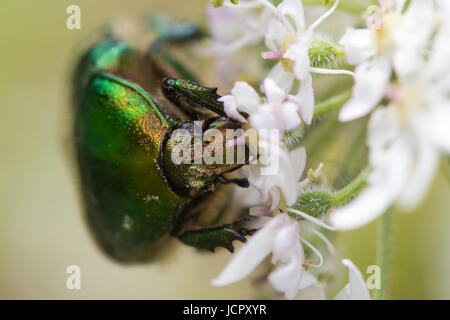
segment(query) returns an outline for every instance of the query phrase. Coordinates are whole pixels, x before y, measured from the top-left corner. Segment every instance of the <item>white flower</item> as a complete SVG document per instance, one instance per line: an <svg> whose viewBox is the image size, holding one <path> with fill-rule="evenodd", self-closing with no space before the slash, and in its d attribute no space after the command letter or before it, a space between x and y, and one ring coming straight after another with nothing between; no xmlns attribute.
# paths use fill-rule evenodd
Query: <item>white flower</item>
<svg viewBox="0 0 450 320"><path fill-rule="evenodd" d="M361 273L355 265L348 259L345 259L341 261L348 269L348 284L336 295L335 300L371 300L370 295L363 277Z"/></svg>
<svg viewBox="0 0 450 320"><path fill-rule="evenodd" d="M298 182L303 172L306 162L306 153L304 148L302 147L289 152L280 146L273 145L264 151L267 159L264 164L259 163L255 165L249 165L248 180L251 186L260 191L261 195L261 202L266 203L270 201L270 212L275 211L277 207L282 209L286 206L292 206L297 200L299 193L299 189ZM277 170L271 173L262 171L274 165L273 161L277 161L276 166ZM260 143L260 150L268 147Z"/></svg>
<svg viewBox="0 0 450 320"><path fill-rule="evenodd" d="M335 10L340 0L336 0L332 8L316 20L313 24L306 28L302 0L284 0L276 9L278 17L271 20L265 37L265 41L266 45L270 51L262 53L263 58L268 59L276 59L280 60L271 71L267 77L273 79L280 87L290 91L293 85L294 79L297 78L300 82L299 92L294 96L297 103L304 122L310 124L312 120L314 108L314 96L312 82L311 72L332 74L343 73L352 74L344 70L332 70L316 68L310 66L310 60L308 52L311 47L314 29L327 17Z"/></svg>
<svg viewBox="0 0 450 320"><path fill-rule="evenodd" d="M348 269L348 283L335 296L334 300L371 300L370 295L363 277L361 273L355 265L348 259L344 259L342 262ZM326 300L324 289L322 284L316 282L306 288L302 289L296 297L296 300Z"/></svg>
<svg viewBox="0 0 450 320"><path fill-rule="evenodd" d="M363 277L361 273L355 265L348 259L344 259L342 262L348 269L348 283L335 296L334 300L371 300L370 295ZM326 300L323 284L316 282L311 285L303 289L299 292L295 298L297 300Z"/></svg>
<svg viewBox="0 0 450 320"><path fill-rule="evenodd" d="M296 295L295 300L326 300L326 293L325 295L324 285L321 283L317 282L299 291L300 292Z"/></svg>
<svg viewBox="0 0 450 320"><path fill-rule="evenodd" d="M433 47L430 53L430 61L433 61L430 72L436 76L437 75L444 77L447 75L447 81L448 81L448 74L450 70L450 66L448 63L448 59L450 56L450 44L448 40L450 37L450 1L444 0L437 0L437 8L436 12L437 16L436 19L439 26L439 30L435 37L433 44ZM449 84L448 82L446 84L449 88Z"/></svg>
<svg viewBox="0 0 450 320"><path fill-rule="evenodd" d="M253 178L250 173L249 183L260 190L270 190L262 193L267 195L262 197L262 201L250 210L250 215L261 216L270 216L279 210L289 212L311 222L316 225L329 230L334 230L336 229L322 220L314 217L307 213L298 210L292 207L295 203L301 193L308 192L315 183L307 178L295 184L292 183L292 176L298 181L301 176L305 166L306 158L305 149L302 147L294 150L289 153L290 163L280 163L281 171L278 176L264 175L253 173ZM322 163L314 172L317 179L320 174ZM268 195L270 195L271 201L271 206L267 205ZM285 197L279 197L281 193ZM261 185L266 186L266 188L262 188ZM325 242L324 237L320 236ZM321 254L317 252L319 256Z"/></svg>
<svg viewBox="0 0 450 320"><path fill-rule="evenodd" d="M399 84L388 89L390 102L387 107L378 109L372 114L369 125L368 142L370 156L369 160L373 170L369 177L368 186L364 191L347 205L333 212L330 218L333 224L339 229L350 229L359 227L368 223L379 216L393 204L407 210L415 208L423 199L432 180L439 161L439 153L450 153L450 84L449 67L440 63L450 60L450 51L448 47L448 38L441 36L441 32L448 34L448 30L440 30L436 36L428 60L424 59L419 63L422 67L413 76L406 70L398 72ZM446 46L447 50L439 50Z"/></svg>
<svg viewBox="0 0 450 320"><path fill-rule="evenodd" d="M312 182L307 179L299 183L298 182L304 167L305 156L303 147L290 152L291 159L300 158L303 162L299 165L300 170L295 173L295 166L288 170L281 164L282 172L274 176L257 176L256 180L248 180L259 189L286 190L285 194L292 193L292 200L280 201L276 196L272 196L272 207L264 206L250 208L250 214L257 216L266 216L265 219L269 219L267 223L251 237L248 241L237 253L217 278L212 281L213 285L222 286L230 284L242 279L251 273L268 255L272 252L272 263L277 266L268 276L268 281L275 289L284 293L287 299L293 299L300 290L307 289L304 293L305 297L319 298L324 297L323 290L315 277L305 270L305 266L320 268L323 264L323 257L319 250L306 240L300 237L299 231L300 223L285 213L279 214L272 218L266 218L275 212L274 201L285 203L280 210L298 215L325 228L333 229L323 222L307 214L286 206L294 204L298 196L298 190ZM332 253L333 247L323 234L313 228L312 224L302 224L302 232L310 233L319 237L328 247ZM313 264L309 261L305 263L305 257L301 242L308 246L319 258L319 264ZM296 182L290 186L286 182L294 177ZM314 173L319 174L322 164ZM276 192L279 197L280 192Z"/></svg>
<svg viewBox="0 0 450 320"><path fill-rule="evenodd" d="M301 120L297 112L297 106L292 102L292 98L271 79L265 79L262 88L265 94L264 101L253 88L245 82L240 81L235 83L230 95L220 98L219 101L223 102L225 112L229 117L244 123L247 122L240 112L248 113L251 126L256 129L279 129L281 134L285 131L290 131L295 129L301 124Z"/></svg>
<svg viewBox="0 0 450 320"><path fill-rule="evenodd" d="M211 37L211 41L206 47L201 46L197 54L213 57L214 69L222 84L222 87L231 87L234 81L243 74L248 75L250 74L256 78L263 75L263 73L260 59L255 59L255 53L250 50L241 50L247 47L256 46L261 40L266 32L269 20L273 15L272 11L264 6L261 2L254 0L242 0L236 5L227 2L219 8L215 8L211 5L207 7L206 15Z"/></svg>
<svg viewBox="0 0 450 320"><path fill-rule="evenodd" d="M391 77L392 67L399 74L407 76L417 71L428 44L435 24L434 13L434 1L426 0L413 0L404 14L402 12L405 2L400 0L380 1L381 7L381 12L378 17L370 17L368 29L348 29L339 43L344 46L345 55L349 64L357 65L355 72L355 84L353 90L353 96L342 108L339 115L340 121L349 121L366 115L378 104L385 94Z"/></svg>
<svg viewBox="0 0 450 320"><path fill-rule="evenodd" d="M298 222L292 219L286 214L280 214L272 219L252 236L248 241L234 256L218 277L213 280L212 284L216 286L224 286L239 281L251 273L268 255L272 253L272 263L276 265L275 270L270 273L268 279L271 284L275 289L284 293L287 299L293 299L298 291L313 284L317 281L314 276L304 270L304 265L305 261L304 252L300 242L299 229Z"/></svg>
<svg viewBox="0 0 450 320"><path fill-rule="evenodd" d="M224 55L232 53L240 49L245 46L256 44L264 35L267 29L267 25L272 13L269 7L265 7L261 1L255 0L241 0L237 5L226 3L218 8L214 8L211 4L207 9L207 20L211 33L213 44L213 50L215 54Z"/></svg>
<svg viewBox="0 0 450 320"><path fill-rule="evenodd" d="M415 207L421 202L434 175L439 159L439 150L450 152L450 128L448 124L450 120L450 105L446 104L414 114L409 127L404 128L398 122L398 110L393 106L375 111L370 121L369 136L370 160L373 170L369 178L369 185L364 191L347 205L334 211L329 218L336 228L343 230L361 227L375 219L388 209L394 203L401 207L409 210Z"/></svg>
<svg viewBox="0 0 450 320"><path fill-rule="evenodd" d="M281 140L285 131L289 131L299 127L301 120L297 111L297 106L291 101L291 97L285 91L278 87L272 79L266 79L262 86L265 96L263 100L251 86L244 82L236 82L230 94L219 99L224 105L225 112L228 116L245 124L246 135L250 137L248 147L253 155L258 155L258 163L248 166L247 175L250 184L261 192L261 202L268 202L270 197L272 209L276 208L281 200L282 205L293 205L297 199L298 193L298 181L303 171L306 160L305 148L299 148L290 153L283 147ZM257 136L257 140L252 140L251 134ZM248 117L248 122L242 114L246 113ZM252 131L247 129L257 129Z"/></svg>

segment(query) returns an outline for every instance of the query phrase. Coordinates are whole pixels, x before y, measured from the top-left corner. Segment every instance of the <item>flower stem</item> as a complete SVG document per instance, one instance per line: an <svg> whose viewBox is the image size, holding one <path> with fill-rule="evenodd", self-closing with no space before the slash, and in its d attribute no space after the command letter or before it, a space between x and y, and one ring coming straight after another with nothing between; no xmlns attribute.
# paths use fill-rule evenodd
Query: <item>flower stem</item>
<svg viewBox="0 0 450 320"><path fill-rule="evenodd" d="M342 164L337 174L332 181L341 181L348 177L351 172L357 172L363 168L365 164L361 162L362 158L362 154L364 151L364 157L366 154L365 143L366 139L367 123L365 121L359 124L359 128L354 127L354 135L351 139L353 140L348 142L349 146L343 159Z"/></svg>
<svg viewBox="0 0 450 320"><path fill-rule="evenodd" d="M392 209L388 209L382 216L379 221L378 230L377 259L377 263L380 268L381 272L381 285L380 289L374 291L373 298L377 300L386 300L389 296L389 287L391 267L391 262L390 255L392 243L391 223L392 219Z"/></svg>
<svg viewBox="0 0 450 320"><path fill-rule="evenodd" d="M313 118L315 119L320 117L343 106L351 96L351 91L345 91L330 98L322 102L317 104L315 107Z"/></svg>
<svg viewBox="0 0 450 320"><path fill-rule="evenodd" d="M367 179L372 169L370 166L366 166L359 174L355 179L343 188L336 192L333 196L333 206L339 206L347 202L359 193L366 184L367 183Z"/></svg>

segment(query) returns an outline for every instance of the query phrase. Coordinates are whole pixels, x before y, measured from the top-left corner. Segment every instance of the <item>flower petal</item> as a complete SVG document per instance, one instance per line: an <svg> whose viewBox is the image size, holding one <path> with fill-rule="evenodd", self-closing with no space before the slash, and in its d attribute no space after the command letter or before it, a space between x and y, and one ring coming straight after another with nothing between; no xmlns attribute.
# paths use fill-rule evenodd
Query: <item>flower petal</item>
<svg viewBox="0 0 450 320"><path fill-rule="evenodd" d="M450 103L441 103L441 104L433 106L434 107L420 114L415 124L416 127L420 133L428 139L434 146L447 153L450 153Z"/></svg>
<svg viewBox="0 0 450 320"><path fill-rule="evenodd" d="M271 212L275 211L275 210L278 205L280 200L281 194L279 187L275 186L273 186L269 189L268 193L270 197L272 203L270 209Z"/></svg>
<svg viewBox="0 0 450 320"><path fill-rule="evenodd" d="M294 76L291 72L286 72L283 68L281 64L281 62L278 62L272 69L267 76L267 78L271 78L272 79L276 82L278 86L287 92L289 92L292 88L295 77Z"/></svg>
<svg viewBox="0 0 450 320"><path fill-rule="evenodd" d="M256 111L261 102L260 96L258 94L248 83L241 81L237 81L231 91L231 92L236 100L239 110L249 113Z"/></svg>
<svg viewBox="0 0 450 320"><path fill-rule="evenodd" d="M335 300L350 300L350 285L348 284L346 284L337 294L334 299Z"/></svg>
<svg viewBox="0 0 450 320"><path fill-rule="evenodd" d="M305 30L305 18L304 13L303 4L301 0L285 0L280 4L278 5L277 9L279 17L281 21L288 29L288 33L299 33ZM294 25L291 24L291 21L294 22Z"/></svg>
<svg viewBox="0 0 450 320"><path fill-rule="evenodd" d="M368 29L357 29L349 28L341 39L339 43L341 45L344 47L345 56L348 63L354 65L359 64L366 61L375 55L377 51L372 39L373 39L372 31Z"/></svg>
<svg viewBox="0 0 450 320"><path fill-rule="evenodd" d="M448 44L448 40L450 37L450 21L446 21L447 26L443 27L438 30L433 42L433 48L430 52L429 62L425 71L429 79L433 78L437 78L447 76L450 71L450 65L447 63L449 59L450 55L450 47ZM448 15L450 17L450 11ZM447 89L449 86L447 84Z"/></svg>
<svg viewBox="0 0 450 320"><path fill-rule="evenodd" d="M405 78L418 71L424 62L423 58L430 37L434 29L435 24L434 13L434 2L427 0L414 0L409 6L406 12L403 16L403 20L401 26L393 31L393 39L396 44L396 48L393 59L394 67L399 78Z"/></svg>
<svg viewBox="0 0 450 320"><path fill-rule="evenodd" d="M267 7L259 13L258 7L262 7L257 2L246 6L242 5L236 6L223 6L219 8L215 8L212 6L208 6L207 13L207 20L213 41L212 48L213 53L223 56L228 55L248 45L252 45L258 42L263 36L267 29L269 18L273 15Z"/></svg>
<svg viewBox="0 0 450 320"><path fill-rule="evenodd" d="M301 261L294 259L290 263L278 267L272 272L270 274L268 278L269 281L274 288L279 291L284 292L286 299L292 300L299 290L302 278L303 269Z"/></svg>
<svg viewBox="0 0 450 320"><path fill-rule="evenodd" d="M389 110L383 110L379 109L373 116L376 121L371 120L369 127L369 136L370 160L373 170L369 177L368 185L365 190L347 204L331 213L330 218L331 223L339 230L348 230L360 227L367 224L378 217L386 211L392 204L405 187L413 164L411 149L408 139L401 136L391 137L389 132L387 137L382 137L386 132L379 132L377 124L385 119L382 115L386 115Z"/></svg>
<svg viewBox="0 0 450 320"><path fill-rule="evenodd" d="M277 85L277 84L274 80L270 78L266 78L263 83L262 87L267 99L267 102L272 105L277 106L282 104L282 103L286 98L286 91L285 91Z"/></svg>
<svg viewBox="0 0 450 320"><path fill-rule="evenodd" d="M310 60L308 51L311 46L312 36L312 32L306 31L300 36L298 38L296 42L288 47L284 55L284 57L291 60L295 63L293 72L298 80L302 81L309 75L310 69Z"/></svg>
<svg viewBox="0 0 450 320"><path fill-rule="evenodd" d="M267 32L265 36L265 43L268 49L272 51L276 51L281 49L283 42L285 38L288 34L285 27L283 25L278 19L273 19L269 22L269 26Z"/></svg>
<svg viewBox="0 0 450 320"><path fill-rule="evenodd" d="M362 275L358 268L348 259L345 259L341 261L349 270L348 276L349 280L349 289L350 293L349 300L371 300L366 284Z"/></svg>
<svg viewBox="0 0 450 320"><path fill-rule="evenodd" d="M378 217L389 208L394 200L394 195L389 195L385 190L384 185L379 184L377 185L371 185L353 200L348 204L333 211L330 215L330 222L337 230L349 230L358 228L364 226Z"/></svg>
<svg viewBox="0 0 450 320"><path fill-rule="evenodd" d="M318 283L317 278L309 272L305 271L304 270L302 277L301 283L299 289L300 290L304 289L310 286L314 285Z"/></svg>
<svg viewBox="0 0 450 320"><path fill-rule="evenodd" d="M271 129L281 130L283 129L280 125L278 118L276 117L275 108L267 104L265 104L260 106L255 112L250 115L250 122L253 128L258 129L264 130Z"/></svg>
<svg viewBox="0 0 450 320"><path fill-rule="evenodd" d="M291 131L299 127L302 121L298 113L298 107L295 103L291 102L287 102L282 105L279 116L280 117L282 122L282 126L285 131Z"/></svg>
<svg viewBox="0 0 450 320"><path fill-rule="evenodd" d="M341 109L339 115L339 120L343 122L356 119L366 115L377 105L384 95L391 75L391 65L388 57L380 56L368 62L359 65L355 71L355 84L353 90L353 96Z"/></svg>
<svg viewBox="0 0 450 320"><path fill-rule="evenodd" d="M226 267L222 271L218 277L212 280L212 284L215 286L224 286L239 281L252 272L257 265L263 261L265 257L269 255L272 250L272 246L273 240L279 228L284 222L284 216L277 216L272 219L263 227L255 233L233 257Z"/></svg>
<svg viewBox="0 0 450 320"><path fill-rule="evenodd" d="M326 297L324 289L322 285L318 283L315 284L311 285L310 285L304 288L301 288L299 292L294 299L299 300L326 300ZM308 272L304 272L304 278L305 276ZM304 280L300 283L303 285Z"/></svg>
<svg viewBox="0 0 450 320"><path fill-rule="evenodd" d="M235 99L232 95L228 95L222 97L218 99L218 101L222 102L224 106L224 111L228 117L244 123L246 122L246 120L240 113L237 108L237 104Z"/></svg>
<svg viewBox="0 0 450 320"><path fill-rule="evenodd" d="M282 156L280 156L280 172L278 176L280 189L281 189L287 204L289 206L293 205L297 200L298 196L298 172L300 168L296 168L295 165L291 162L291 158L283 152ZM286 160L286 156L288 156Z"/></svg>
<svg viewBox="0 0 450 320"><path fill-rule="evenodd" d="M299 230L299 226L298 222L294 220L289 218L286 214L281 214L286 218L287 223L277 234L274 239L273 243L272 260L273 263L278 262L283 262L288 263L291 259L292 256L297 255L302 259L303 251L301 244L300 246Z"/></svg>
<svg viewBox="0 0 450 320"><path fill-rule="evenodd" d="M288 153L285 149L275 145L263 146L266 151L266 154L261 154L261 158L264 157L270 162L260 169L259 177L256 177L256 182L260 184L261 188L261 192L263 195L268 194L269 190L274 186L277 186L283 195L287 205L289 206L294 204L297 200L298 194L298 185L297 172L292 163ZM249 181L253 180L251 177Z"/></svg>
<svg viewBox="0 0 450 320"><path fill-rule="evenodd" d="M422 201L431 182L435 174L439 161L438 152L427 141L422 138L418 137L415 143L417 147L417 154L414 165L404 189L397 200L397 204L406 210L411 210L418 206Z"/></svg>
<svg viewBox="0 0 450 320"><path fill-rule="evenodd" d="M306 163L306 151L304 147L299 147L290 152L289 155L292 164L296 172L295 173L295 178L298 182L299 181L303 173Z"/></svg>
<svg viewBox="0 0 450 320"><path fill-rule="evenodd" d="M312 78L310 74L308 74L300 84L299 91L296 96L289 96L298 106L298 110L304 122L309 125L312 121L314 112L314 93L312 83Z"/></svg>

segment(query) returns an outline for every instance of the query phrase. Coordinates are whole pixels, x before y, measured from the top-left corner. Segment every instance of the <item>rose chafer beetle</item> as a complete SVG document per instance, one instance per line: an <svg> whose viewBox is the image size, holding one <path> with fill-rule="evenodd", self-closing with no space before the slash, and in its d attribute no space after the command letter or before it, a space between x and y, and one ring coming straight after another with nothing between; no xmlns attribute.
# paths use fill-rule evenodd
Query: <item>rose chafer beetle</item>
<svg viewBox="0 0 450 320"><path fill-rule="evenodd" d="M225 174L238 169L243 164L197 164L175 165L169 156L173 145L171 134L176 128L183 128L191 132L195 120L203 120L204 129L215 127L223 132L227 129L238 129L241 125L226 117L216 89L198 85L193 75L177 61L167 50L167 46L194 40L203 36L194 24L185 24L165 27L147 50L140 49L111 32L107 32L90 47L77 64L73 79L73 97L75 116L74 132L83 201L86 213L86 219L97 242L106 254L120 262L139 262L152 260L164 251L170 235L193 247L214 251L216 247L221 246L233 251L232 240L245 241L245 237L253 232L242 225L247 212L239 208L233 208L231 182L243 186L247 185L247 180L226 178ZM228 223L218 223L228 218ZM184 81L173 77L180 76Z"/></svg>

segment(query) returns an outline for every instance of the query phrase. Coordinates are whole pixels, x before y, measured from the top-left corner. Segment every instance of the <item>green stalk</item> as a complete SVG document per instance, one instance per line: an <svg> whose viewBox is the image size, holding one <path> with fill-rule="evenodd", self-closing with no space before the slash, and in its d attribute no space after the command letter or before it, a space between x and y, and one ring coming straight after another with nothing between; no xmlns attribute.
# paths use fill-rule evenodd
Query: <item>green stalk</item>
<svg viewBox="0 0 450 320"><path fill-rule="evenodd" d="M391 267L391 261L390 256L392 244L392 234L391 230L392 216L392 210L390 207L382 216L379 221L377 235L377 265L380 267L381 273L380 289L373 290L373 298L377 300L384 300L389 298ZM359 193L367 183L367 179L372 169L370 166L366 166L353 181L343 188L336 192L333 196L333 206L338 206L343 204L348 201Z"/></svg>
<svg viewBox="0 0 450 320"><path fill-rule="evenodd" d="M367 179L372 169L369 165L363 169L355 179L343 188L336 192L333 196L333 204L335 207L343 204L347 202L355 196L364 188L367 183Z"/></svg>
<svg viewBox="0 0 450 320"><path fill-rule="evenodd" d="M358 161L358 157L359 157L362 149L364 148L365 144L364 144L366 137L367 126L366 122L361 122L356 130L356 128L352 130L353 136L347 152L344 158L343 163L338 174L335 177L334 181L340 181L344 177L348 176L352 169L354 172L362 168L364 164ZM357 164L357 166L354 165Z"/></svg>
<svg viewBox="0 0 450 320"><path fill-rule="evenodd" d="M390 251L391 253L392 239L391 225L392 217L392 209L388 209L383 215L380 219L378 227L378 232L377 239L378 237L377 251L377 264L380 268L381 272L381 285L380 289L374 291L373 298L377 300L385 300L389 297L391 266Z"/></svg>
<svg viewBox="0 0 450 320"><path fill-rule="evenodd" d="M330 112L338 109L344 105L351 96L351 91L349 90L336 95L322 102L318 103L315 107L313 118L315 119L320 117Z"/></svg>

